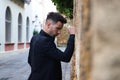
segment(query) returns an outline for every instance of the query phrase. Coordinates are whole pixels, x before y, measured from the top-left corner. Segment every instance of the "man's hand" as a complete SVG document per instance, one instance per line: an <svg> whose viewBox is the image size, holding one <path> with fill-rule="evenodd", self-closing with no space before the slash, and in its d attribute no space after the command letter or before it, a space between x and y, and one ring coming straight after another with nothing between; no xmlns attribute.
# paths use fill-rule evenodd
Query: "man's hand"
<svg viewBox="0 0 120 80"><path fill-rule="evenodd" d="M70 26L68 27L67 28L67 29L70 35L71 34L75 34L75 27Z"/></svg>

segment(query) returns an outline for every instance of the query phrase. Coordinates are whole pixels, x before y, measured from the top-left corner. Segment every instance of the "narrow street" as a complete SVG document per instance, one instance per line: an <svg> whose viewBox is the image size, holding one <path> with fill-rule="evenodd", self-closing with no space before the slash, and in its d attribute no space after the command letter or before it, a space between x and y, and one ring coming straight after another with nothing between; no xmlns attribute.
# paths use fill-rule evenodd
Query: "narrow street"
<svg viewBox="0 0 120 80"><path fill-rule="evenodd" d="M30 68L27 62L28 52L28 50L23 50L21 51L17 51L13 53L14 52L10 53L12 52L8 53L1 53L0 56L0 80L27 80L28 77L30 73ZM63 80L70 80L70 63L62 63L63 70L62 68L63 74ZM63 50L65 49L63 48L59 48Z"/></svg>
<svg viewBox="0 0 120 80"><path fill-rule="evenodd" d="M30 68L28 64L27 63L28 50L24 51L22 51L11 53L3 53L3 55L1 53L0 56L2 56L4 56L0 58L0 80L27 80L28 76L30 72Z"/></svg>

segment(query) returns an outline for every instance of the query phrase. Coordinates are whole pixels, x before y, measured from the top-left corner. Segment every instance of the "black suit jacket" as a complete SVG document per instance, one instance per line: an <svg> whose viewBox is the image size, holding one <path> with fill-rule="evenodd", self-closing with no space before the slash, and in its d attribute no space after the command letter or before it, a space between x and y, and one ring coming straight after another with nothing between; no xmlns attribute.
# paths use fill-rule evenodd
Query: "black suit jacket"
<svg viewBox="0 0 120 80"><path fill-rule="evenodd" d="M54 42L54 38L50 36L42 30L41 31L38 35L33 36L31 40L29 53L28 60L29 65L30 63L31 69L31 73L28 80L62 80L62 74L61 65L61 61L65 62L69 62L72 56L74 49L74 39L75 35L70 35L69 39L68 40L67 46L64 52L63 52L57 48Z"/></svg>

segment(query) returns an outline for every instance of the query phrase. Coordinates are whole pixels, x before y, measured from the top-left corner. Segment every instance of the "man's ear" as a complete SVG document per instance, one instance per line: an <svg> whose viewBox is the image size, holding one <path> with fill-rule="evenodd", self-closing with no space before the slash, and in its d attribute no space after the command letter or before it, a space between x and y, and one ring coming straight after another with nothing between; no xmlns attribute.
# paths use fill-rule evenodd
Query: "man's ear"
<svg viewBox="0 0 120 80"><path fill-rule="evenodd" d="M51 24L51 21L48 20L46 23L47 27L49 28Z"/></svg>

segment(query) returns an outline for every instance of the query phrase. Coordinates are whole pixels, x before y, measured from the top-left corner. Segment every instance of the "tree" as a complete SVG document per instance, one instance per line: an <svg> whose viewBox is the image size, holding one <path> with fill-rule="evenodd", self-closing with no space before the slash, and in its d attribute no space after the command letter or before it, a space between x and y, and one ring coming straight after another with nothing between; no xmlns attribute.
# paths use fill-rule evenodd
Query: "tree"
<svg viewBox="0 0 120 80"><path fill-rule="evenodd" d="M63 14L67 17L71 19L73 18L73 0L53 0L51 1L55 4L53 5L56 5L57 10L61 13Z"/></svg>

